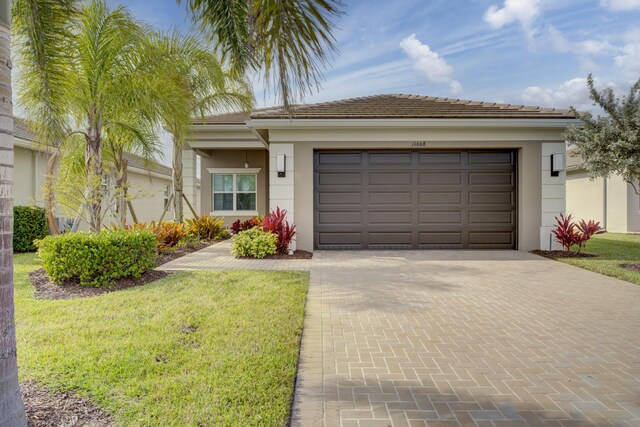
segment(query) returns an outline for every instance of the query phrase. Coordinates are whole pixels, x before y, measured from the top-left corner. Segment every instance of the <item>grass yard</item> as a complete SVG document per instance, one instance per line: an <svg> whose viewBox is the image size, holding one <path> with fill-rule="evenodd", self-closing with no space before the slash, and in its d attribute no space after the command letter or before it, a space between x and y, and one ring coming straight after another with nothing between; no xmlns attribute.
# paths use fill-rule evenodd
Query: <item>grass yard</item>
<svg viewBox="0 0 640 427"><path fill-rule="evenodd" d="M90 298L52 301L35 299L27 274L40 266L33 254L15 255L16 311L20 380L33 379L51 390L72 391L91 400L111 414L120 425L153 426L254 425L285 426L289 417L309 274L286 272L188 272L176 274L147 285Z"/></svg>
<svg viewBox="0 0 640 427"><path fill-rule="evenodd" d="M623 263L640 263L640 235L611 233L607 233L600 235L596 235L588 242L585 252L597 254L598 258L568 258L558 259L558 261L573 265L602 274L622 279L633 283L640 284L640 272L632 271L619 267Z"/></svg>

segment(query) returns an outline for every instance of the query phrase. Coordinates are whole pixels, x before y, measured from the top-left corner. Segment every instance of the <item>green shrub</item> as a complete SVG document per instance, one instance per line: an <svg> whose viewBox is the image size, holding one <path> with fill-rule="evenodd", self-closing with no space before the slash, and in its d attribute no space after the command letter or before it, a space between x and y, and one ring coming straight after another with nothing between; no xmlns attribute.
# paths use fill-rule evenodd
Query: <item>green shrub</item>
<svg viewBox="0 0 640 427"><path fill-rule="evenodd" d="M101 286L119 278L128 277L139 277L142 273L155 267L157 255L156 247L157 243L156 236L147 230L114 231L110 230L104 230L99 233L70 233L46 237L38 242L38 253L43 263L44 268L48 275L54 283L61 284L66 280L78 279L83 286Z"/></svg>
<svg viewBox="0 0 640 427"><path fill-rule="evenodd" d="M202 216L192 219L186 219L185 223L188 228L188 233L200 239L214 239L216 240L228 237L228 232L225 226L223 218L218 218L211 216Z"/></svg>
<svg viewBox="0 0 640 427"><path fill-rule="evenodd" d="M273 233L265 231L258 227L256 227L251 229L239 232L239 233L232 237L231 253L236 257L244 257L263 258L268 255L275 254L277 250L277 245L278 237Z"/></svg>
<svg viewBox="0 0 640 427"><path fill-rule="evenodd" d="M14 223L13 234L13 248L15 252L34 252L37 248L34 243L35 240L39 240L45 237L49 234L45 210L44 208L28 206L13 206Z"/></svg>

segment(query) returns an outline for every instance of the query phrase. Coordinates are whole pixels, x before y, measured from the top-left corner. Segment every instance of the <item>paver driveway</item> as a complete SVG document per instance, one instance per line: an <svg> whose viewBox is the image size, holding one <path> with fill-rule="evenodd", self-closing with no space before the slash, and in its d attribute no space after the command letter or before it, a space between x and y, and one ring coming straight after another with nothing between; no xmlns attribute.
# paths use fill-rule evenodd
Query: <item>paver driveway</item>
<svg viewBox="0 0 640 427"><path fill-rule="evenodd" d="M292 424L307 426L507 426L530 425L561 426L598 425L640 426L640 286L635 285L524 253L509 251L500 252L454 251L360 252L315 252Z"/></svg>

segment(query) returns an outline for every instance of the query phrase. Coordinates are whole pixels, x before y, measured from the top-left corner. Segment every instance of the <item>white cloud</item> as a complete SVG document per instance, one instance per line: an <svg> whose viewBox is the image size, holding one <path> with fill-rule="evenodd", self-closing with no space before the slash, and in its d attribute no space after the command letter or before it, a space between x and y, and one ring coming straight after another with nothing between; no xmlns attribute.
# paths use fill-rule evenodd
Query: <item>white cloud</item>
<svg viewBox="0 0 640 427"><path fill-rule="evenodd" d="M622 53L614 58L614 63L619 71L623 74L624 78L635 81L640 77L640 42L635 43L628 43L621 48Z"/></svg>
<svg viewBox="0 0 640 427"><path fill-rule="evenodd" d="M636 9L640 9L640 0L601 0L600 3L605 8L615 11L623 11Z"/></svg>
<svg viewBox="0 0 640 427"><path fill-rule="evenodd" d="M453 67L444 60L438 53L434 51L426 44L421 43L414 33L402 40L399 46L413 62L414 68L426 77L430 82L440 84L449 84L450 89L453 94L459 94L462 90L462 85L457 81L452 79Z"/></svg>
<svg viewBox="0 0 640 427"><path fill-rule="evenodd" d="M459 82L456 80L452 80L449 85L450 90L453 95L457 95L461 93L463 91L463 87L460 82Z"/></svg>
<svg viewBox="0 0 640 427"><path fill-rule="evenodd" d="M613 54L618 51L618 47L603 39L587 39L577 42L573 42L565 38L563 34L550 24L546 29L547 38L550 42L551 46L557 51L563 53L572 53L579 57Z"/></svg>
<svg viewBox="0 0 640 427"><path fill-rule="evenodd" d="M483 18L492 28L497 29L515 22L519 22L523 27L528 28L540 12L540 0L504 0L503 7L500 8L495 5L491 6L484 14Z"/></svg>
<svg viewBox="0 0 640 427"><path fill-rule="evenodd" d="M589 97L589 92L586 78L574 78L563 83L557 87L553 88L543 88L536 86L527 87L521 94L521 98L524 103L546 107L568 108L569 106L573 106L579 110L593 110L592 102Z"/></svg>

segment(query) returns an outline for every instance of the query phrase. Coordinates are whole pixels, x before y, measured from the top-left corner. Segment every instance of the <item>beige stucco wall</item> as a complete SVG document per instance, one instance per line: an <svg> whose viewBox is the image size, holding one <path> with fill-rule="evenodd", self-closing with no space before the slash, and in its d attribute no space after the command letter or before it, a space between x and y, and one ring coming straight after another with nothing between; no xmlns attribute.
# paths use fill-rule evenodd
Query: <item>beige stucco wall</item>
<svg viewBox="0 0 640 427"><path fill-rule="evenodd" d="M572 214L576 220L583 219L587 220L592 219L600 222L608 231L624 233L640 231L640 201L638 196L630 185L623 181L620 176L614 175L605 180L601 178L590 180L586 171L582 170L574 170L567 173L567 212Z"/></svg>
<svg viewBox="0 0 640 427"><path fill-rule="evenodd" d="M592 219L604 225L604 180L600 179L590 180L586 172L577 170L567 172L566 194L567 206L567 213L572 214L574 218L578 220L583 219L587 220Z"/></svg>
<svg viewBox="0 0 640 427"><path fill-rule="evenodd" d="M268 211L268 190L269 186L268 167L268 152L265 150L202 150L200 175L201 177L201 185L200 212L202 215L217 214L213 212L212 201L212 174L207 170L210 168L244 168L245 160L248 160L250 168L261 168L257 175L257 186L256 207L259 215L265 215ZM229 216L224 216L225 223L229 224L233 223L236 219L248 219L252 216L245 216L231 215Z"/></svg>
<svg viewBox="0 0 640 427"><path fill-rule="evenodd" d="M16 145L14 149L14 205L34 205L43 206L42 187L46 173L48 154ZM142 170L130 169L128 175L130 186L129 192L134 198L132 202L139 221L146 222L159 219L164 208L164 188L172 183L171 177L158 174L150 174ZM113 216L106 216L105 223L117 222ZM80 223L80 230L88 230L88 224ZM170 219L174 216L170 211L164 219ZM134 222L129 211L128 223Z"/></svg>
<svg viewBox="0 0 640 427"><path fill-rule="evenodd" d="M559 177L548 178L543 176L542 167L542 142L564 144L560 129L501 129L485 128L471 129L439 128L356 129L282 129L270 129L270 141L272 145L284 143L293 143L294 151L293 184L295 221L297 225L297 249L313 250L313 151L319 149L412 149L413 141L427 141L427 146L419 149L477 149L496 148L515 149L518 153L518 249L526 251L541 248L542 196L543 180L547 185L553 181L564 185L564 173Z"/></svg>
<svg viewBox="0 0 640 427"><path fill-rule="evenodd" d="M636 192L631 185L627 184L627 232L640 232L640 196Z"/></svg>
<svg viewBox="0 0 640 427"><path fill-rule="evenodd" d="M128 175L129 183L129 194L134 198L131 202L139 222L143 222L158 221L164 209L164 195L165 189L168 185L171 191L172 178L168 176L152 175L142 172L135 172L129 171ZM173 210L171 207L163 219L170 220L173 218ZM132 223L133 219L130 211L128 211L127 222Z"/></svg>
<svg viewBox="0 0 640 427"><path fill-rule="evenodd" d="M41 188L46 176L47 160L47 154L16 146L14 149L14 205L33 205L42 206L42 197Z"/></svg>

